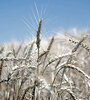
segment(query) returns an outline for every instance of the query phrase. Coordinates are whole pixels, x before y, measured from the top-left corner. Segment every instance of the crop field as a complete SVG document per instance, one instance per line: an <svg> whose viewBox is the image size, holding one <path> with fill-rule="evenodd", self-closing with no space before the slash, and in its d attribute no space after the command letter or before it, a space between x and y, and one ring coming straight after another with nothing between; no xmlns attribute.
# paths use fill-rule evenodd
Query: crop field
<svg viewBox="0 0 90 100"><path fill-rule="evenodd" d="M46 40L43 38L41 38L42 23L42 19L41 19L38 26L36 38L30 41L21 43L15 42L8 43L4 44L0 44L0 100L90 100L90 32L86 32L86 33L82 32L82 34L73 35L65 34L61 34L53 36L48 40Z"/></svg>

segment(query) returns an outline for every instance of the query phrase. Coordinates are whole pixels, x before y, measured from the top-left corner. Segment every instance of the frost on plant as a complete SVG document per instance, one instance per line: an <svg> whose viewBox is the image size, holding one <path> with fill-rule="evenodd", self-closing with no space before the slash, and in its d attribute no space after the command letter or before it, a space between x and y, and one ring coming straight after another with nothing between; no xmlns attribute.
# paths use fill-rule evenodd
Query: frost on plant
<svg viewBox="0 0 90 100"><path fill-rule="evenodd" d="M89 100L90 98L90 35L86 32L85 34L75 35L74 34L71 38L69 35L60 34L53 37L51 37L49 41L47 40L41 39L40 41L40 34L41 28L40 30L38 29L37 33L37 37L36 41L34 40L27 42L25 42L21 44L16 42L10 43L4 45L0 43L0 100Z"/></svg>

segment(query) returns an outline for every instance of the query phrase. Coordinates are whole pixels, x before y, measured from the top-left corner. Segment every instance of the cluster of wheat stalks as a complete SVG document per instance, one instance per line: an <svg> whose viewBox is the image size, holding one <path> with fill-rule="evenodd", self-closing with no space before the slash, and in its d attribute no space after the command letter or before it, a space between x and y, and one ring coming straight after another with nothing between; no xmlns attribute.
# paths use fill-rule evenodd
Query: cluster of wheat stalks
<svg viewBox="0 0 90 100"><path fill-rule="evenodd" d="M90 98L90 36L88 32L80 35L76 35L70 36L62 34L55 36L52 37L49 41L42 39L40 39L41 30L42 26L42 18L39 23L36 39L31 41L32 42L25 42L20 44L15 42L15 43L0 45L0 100L89 100Z"/></svg>

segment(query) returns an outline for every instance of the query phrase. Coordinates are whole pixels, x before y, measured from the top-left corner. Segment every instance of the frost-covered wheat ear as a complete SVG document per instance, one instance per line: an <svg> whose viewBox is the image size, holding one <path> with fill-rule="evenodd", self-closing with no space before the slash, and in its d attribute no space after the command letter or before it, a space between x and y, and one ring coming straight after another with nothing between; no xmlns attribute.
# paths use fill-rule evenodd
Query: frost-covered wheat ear
<svg viewBox="0 0 90 100"><path fill-rule="evenodd" d="M90 53L90 48L84 43L79 44L84 48ZM77 44L79 42L73 39L70 39L68 40L75 44Z"/></svg>
<svg viewBox="0 0 90 100"><path fill-rule="evenodd" d="M40 20L38 29L37 34L37 38L36 43L38 51L38 60L39 58L39 54L40 42L40 37L42 26L42 17L41 20Z"/></svg>
<svg viewBox="0 0 90 100"><path fill-rule="evenodd" d="M38 57L37 62L39 62L39 55L40 43L40 37L42 26L42 17L41 20L40 20L38 29L37 34L37 38L36 43L38 51ZM37 73L39 73L39 66L37 66Z"/></svg>

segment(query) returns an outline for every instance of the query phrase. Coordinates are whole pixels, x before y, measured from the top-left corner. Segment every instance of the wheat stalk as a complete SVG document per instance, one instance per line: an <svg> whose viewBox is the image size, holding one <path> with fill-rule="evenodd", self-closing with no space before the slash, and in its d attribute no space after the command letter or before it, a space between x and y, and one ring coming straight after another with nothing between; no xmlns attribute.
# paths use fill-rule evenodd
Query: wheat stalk
<svg viewBox="0 0 90 100"><path fill-rule="evenodd" d="M65 91L69 93L73 100L77 100L73 92L70 89L63 89L62 87L60 91L57 92L61 92L60 95L64 92L65 92ZM62 92L61 91L62 91Z"/></svg>
<svg viewBox="0 0 90 100"><path fill-rule="evenodd" d="M28 86L30 87L26 88L22 97L21 100L24 100L26 94L29 90L30 89L31 89L35 86Z"/></svg>
<svg viewBox="0 0 90 100"><path fill-rule="evenodd" d="M63 58L64 57L72 55L72 53L68 53L61 55L58 57L56 57L48 62L45 67L43 71L43 75L45 71L48 66L54 62Z"/></svg>

